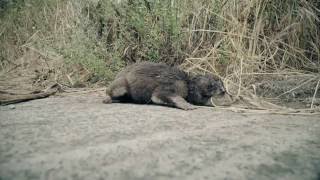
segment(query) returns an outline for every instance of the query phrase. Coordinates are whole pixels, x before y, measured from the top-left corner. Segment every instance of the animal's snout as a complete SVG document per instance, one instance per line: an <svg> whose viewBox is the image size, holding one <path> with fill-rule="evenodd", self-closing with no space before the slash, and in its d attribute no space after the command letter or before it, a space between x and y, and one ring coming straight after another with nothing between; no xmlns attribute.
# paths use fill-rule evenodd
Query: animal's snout
<svg viewBox="0 0 320 180"><path fill-rule="evenodd" d="M226 94L226 90L223 88L221 88L218 94L219 95L223 96L224 95Z"/></svg>

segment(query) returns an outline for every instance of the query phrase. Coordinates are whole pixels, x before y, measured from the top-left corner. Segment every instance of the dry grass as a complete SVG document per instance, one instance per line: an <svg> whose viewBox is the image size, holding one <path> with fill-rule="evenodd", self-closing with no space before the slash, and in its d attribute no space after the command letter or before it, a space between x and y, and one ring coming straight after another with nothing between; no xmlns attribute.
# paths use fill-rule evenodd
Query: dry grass
<svg viewBox="0 0 320 180"><path fill-rule="evenodd" d="M194 46L195 49L181 66L189 71L194 71L198 70L202 72L213 73L223 78L232 94L239 98L256 92L256 83L263 78L271 79L275 80L284 77L306 76L307 80L299 84L297 83L295 87L277 96L278 98L297 89L302 88L308 84L317 82L320 78L319 71L320 70L319 51L320 40L319 35L319 19L316 12L320 11L305 1L296 1L301 4L295 9L291 7L294 3L293 1L283 2L276 4L265 1L234 1L230 0L225 3L219 15L213 12L205 14L201 19L207 19L214 14L223 26L218 29L206 29L205 21L202 29L191 29L187 30L191 37L197 35L202 38L198 46ZM283 11L283 14L273 14L266 9L282 7L281 3L288 3L282 6L288 6L288 9ZM213 44L202 47L201 43L210 41L210 39L204 39L201 37L210 37L211 33L215 35L215 40ZM313 107L319 86L319 82L314 88L314 92L312 102L310 107L315 108ZM305 37L309 38L307 43ZM191 23L190 27L195 27Z"/></svg>
<svg viewBox="0 0 320 180"><path fill-rule="evenodd" d="M180 64L182 68L189 72L206 73L211 73L223 78L230 93L239 100L249 97L256 103L256 107L269 106L256 99L257 95L268 94L260 91L266 89L271 92L277 91L264 96L268 98L285 98L298 90L309 91L303 98L310 97L309 108L317 109L319 96L320 68L320 16L319 3L311 1L301 0L266 1L260 0L205 0L197 1L183 0L179 1L167 0L108 1L90 0L75 1L51 0L47 1L33 0L27 0L2 12L0 35L1 45L0 60L1 68L4 72L8 69L18 66L19 59L32 54L35 59L39 59L47 64L47 71L55 71L53 81L72 86L85 82L90 84L99 81L109 81L117 71L127 64L137 61L146 61L164 62L171 64ZM277 86L276 81L295 81L290 87L282 88ZM276 88L260 88L261 82L274 83ZM63 62L61 66L53 65L53 62Z"/></svg>

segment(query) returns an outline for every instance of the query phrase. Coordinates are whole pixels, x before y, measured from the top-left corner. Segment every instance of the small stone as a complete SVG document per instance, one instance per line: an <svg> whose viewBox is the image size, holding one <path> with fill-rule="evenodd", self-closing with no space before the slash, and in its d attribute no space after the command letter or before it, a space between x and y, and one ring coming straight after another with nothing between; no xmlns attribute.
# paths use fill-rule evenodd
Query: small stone
<svg viewBox="0 0 320 180"><path fill-rule="evenodd" d="M9 105L9 109L15 109L16 108L15 105Z"/></svg>

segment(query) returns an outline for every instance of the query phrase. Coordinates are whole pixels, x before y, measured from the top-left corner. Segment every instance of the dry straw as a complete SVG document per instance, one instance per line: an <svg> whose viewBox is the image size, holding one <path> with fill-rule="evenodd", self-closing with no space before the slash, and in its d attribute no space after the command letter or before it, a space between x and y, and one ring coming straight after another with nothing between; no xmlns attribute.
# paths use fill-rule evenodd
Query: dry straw
<svg viewBox="0 0 320 180"><path fill-rule="evenodd" d="M279 98L308 84L313 83L319 79L320 61L319 47L320 43L319 32L319 15L319 10L310 3L306 1L297 1L297 7L293 7L296 3L293 1L271 2L273 1L256 1L244 0L242 1L231 0L226 1L220 13L205 11L209 12L201 18L205 20L210 16L214 15L222 26L218 29L206 29L206 22L203 22L203 29L192 29L188 30L190 36L201 36L201 43L211 40L202 37L212 37L209 35L214 34L216 42L206 47L198 48L202 45L195 46L195 49L186 60L182 66L189 71L199 70L203 72L214 73L223 78L228 87L230 93L234 95L237 100L246 97L249 104L254 102L261 101L249 94L255 94L256 87L255 84L262 79L276 80L276 78L286 77L304 76L307 78L304 82L281 94L275 98ZM314 104L319 86L319 80L315 88L310 108L315 109ZM259 103L255 107L265 109L268 107L265 103ZM205 53L199 52L204 49L207 49ZM272 11L272 8L276 10L276 12ZM280 10L285 7L288 9ZM191 28L196 25L190 25Z"/></svg>
<svg viewBox="0 0 320 180"><path fill-rule="evenodd" d="M263 81L271 83L280 80L294 78L300 79L292 87L270 95L269 98L283 98L300 89L311 86L310 109L317 109L319 93L320 50L319 3L303 0L288 0L276 1L254 0L204 0L196 1L184 0L176 1L170 0L138 1L94 1L90 0L76 1L50 0L46 1L36 0L24 0L25 7L7 14L1 17L0 38L1 42L0 47L1 69L17 67L16 60L27 56L31 53L39 55L39 60L44 60L56 74L54 80L61 84L72 86L75 82L87 80L94 76L104 80L110 80L114 74L126 64L144 60L174 64L181 64L182 68L190 72L211 73L223 78L229 92L236 99L251 108L263 109L274 109L258 98L260 88L258 84ZM64 61L62 66L50 66L53 61Z"/></svg>

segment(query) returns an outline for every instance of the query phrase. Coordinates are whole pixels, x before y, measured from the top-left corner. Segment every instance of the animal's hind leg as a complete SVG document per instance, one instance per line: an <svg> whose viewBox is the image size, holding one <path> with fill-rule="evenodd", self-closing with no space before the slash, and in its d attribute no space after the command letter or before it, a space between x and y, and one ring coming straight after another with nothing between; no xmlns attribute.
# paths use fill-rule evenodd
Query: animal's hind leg
<svg viewBox="0 0 320 180"><path fill-rule="evenodd" d="M106 97L104 101L103 99L103 103L107 103L106 104L114 102L118 102L122 99L124 99L124 97L128 95L127 87L127 83L125 78L119 78L115 80L114 80L106 90Z"/></svg>
<svg viewBox="0 0 320 180"><path fill-rule="evenodd" d="M180 96L175 94L171 94L163 92L161 93L153 93L151 99L153 103L161 105L165 105L169 106L174 107L185 110L189 110L196 109L197 107L189 103L183 98Z"/></svg>

